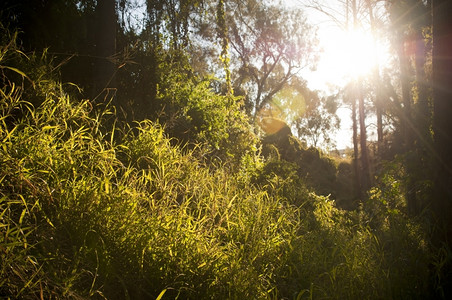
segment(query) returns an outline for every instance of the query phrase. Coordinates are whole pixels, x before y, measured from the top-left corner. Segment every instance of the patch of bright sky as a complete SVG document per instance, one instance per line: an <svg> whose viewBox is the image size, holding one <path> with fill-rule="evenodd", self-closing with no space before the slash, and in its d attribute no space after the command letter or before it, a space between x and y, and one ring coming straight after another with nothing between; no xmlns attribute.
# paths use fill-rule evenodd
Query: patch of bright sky
<svg viewBox="0 0 452 300"><path fill-rule="evenodd" d="M302 8L305 12L308 22L312 25L317 28L317 35L319 42L319 59L316 70L304 69L301 74L303 78L307 80L308 87L313 90L318 90L326 96L336 92L338 88L344 85L350 80L350 76L355 76L369 68L369 63L368 58L373 57L369 52L374 51L373 43L370 35L366 33L351 37L337 24L332 21L330 17L315 9L309 9L304 5L310 0L265 0L274 3L282 3L288 7ZM351 110L346 107L340 107L337 112L341 120L341 126L335 137L337 149L344 149L348 147L352 147L351 116ZM145 10L144 0L134 0L132 3L132 12L128 17L128 25L135 26L139 31L144 24L141 24ZM339 14L344 13L345 9L340 5L343 5L342 1L334 0L321 0L320 2L331 7ZM359 47L350 52L350 43L356 43L356 38L362 42L357 44ZM377 53L385 53L384 49L380 49L378 45ZM358 56L357 53L367 53L367 56ZM372 132L369 132L369 137L372 138ZM383 60L386 58L379 58Z"/></svg>
<svg viewBox="0 0 452 300"><path fill-rule="evenodd" d="M352 79L371 71L374 66L379 62L389 61L387 46L380 42L374 43L372 35L369 29L367 32L361 31L351 32L347 32L345 24L337 24L332 19L332 17L314 8L307 8L305 4L310 1L294 0L284 0L283 3L288 7L295 7L303 9L310 24L317 28L317 35L319 42L319 60L315 70L306 69L301 73L302 77L306 80L310 89L318 90L326 96L333 94ZM337 112L341 122L341 126L335 137L336 145L337 149L352 148L351 109L347 107L340 107ZM334 0L317 1L328 6L334 17L340 19L345 23L345 9L342 1ZM372 126L369 126L368 139L375 139L375 135Z"/></svg>

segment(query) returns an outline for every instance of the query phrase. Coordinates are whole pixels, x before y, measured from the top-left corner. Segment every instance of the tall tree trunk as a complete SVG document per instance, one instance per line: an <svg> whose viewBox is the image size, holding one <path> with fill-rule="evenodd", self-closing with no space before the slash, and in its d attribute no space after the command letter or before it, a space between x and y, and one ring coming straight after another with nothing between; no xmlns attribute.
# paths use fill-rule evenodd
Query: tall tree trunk
<svg viewBox="0 0 452 300"><path fill-rule="evenodd" d="M359 157L358 134L357 107L356 103L357 87L357 82L355 81L352 86L353 89L351 95L352 99L352 119L353 139L354 155L353 159L353 163L355 174L355 190L357 198L361 199L363 195L362 194L361 178L361 174L359 166ZM349 6L351 3L351 9L353 20L353 28L356 29L357 25L357 11L356 0L347 0L346 5L346 9L347 29L349 22Z"/></svg>
<svg viewBox="0 0 452 300"><path fill-rule="evenodd" d="M425 171L428 167L427 162L428 153L427 150L432 148L432 139L430 129L432 114L429 107L429 99L427 78L425 69L427 50L425 41L423 31L430 22L428 21L429 9L419 0L417 17L414 21L414 39L413 43L414 47L414 53L415 83L416 91L412 96L416 100L414 104L413 145L411 160L407 166L407 170L412 178L414 191L415 185L419 182L426 180L428 175ZM411 206L408 207L411 213L415 215L419 214L425 203L415 195L411 196ZM410 165L412 166L410 171Z"/></svg>
<svg viewBox="0 0 452 300"><path fill-rule="evenodd" d="M451 119L452 111L452 13L452 0L433 0L433 82L434 114L433 126L435 146L437 158L436 163L437 173L434 181L435 187L435 194L432 200L434 213L438 221L440 228L435 235L434 242L438 245L446 244L450 249L452 246L452 134L452 123ZM444 281L442 294L442 298L447 299L451 299L452 295L452 275L450 271L452 264L449 260L443 268L441 276Z"/></svg>
<svg viewBox="0 0 452 300"><path fill-rule="evenodd" d="M414 174L415 158L413 152L413 140L414 136L413 131L412 107L411 84L410 59L409 55L406 51L406 46L410 41L406 39L403 33L400 33L400 41L398 49L398 53L400 68L403 110L401 113L401 118L400 122L404 145L404 152L406 153L405 164L408 175L406 181L407 186L406 191L407 206L410 213L414 214L417 209L416 206L415 181Z"/></svg>
<svg viewBox="0 0 452 300"><path fill-rule="evenodd" d="M377 128L377 153L380 157L382 153L382 148L384 143L383 122L383 112L382 103L381 90L382 90L380 78L378 73L377 77L377 81L378 80L376 85L377 87L377 93L375 103L376 101L376 106Z"/></svg>
<svg viewBox="0 0 452 300"><path fill-rule="evenodd" d="M353 160L353 164L355 175L355 189L356 197L360 199L362 195L361 190L361 185L359 164L358 157L359 159L358 137L357 116L356 110L357 110L356 104L356 100L354 97L352 100L352 115L353 143L354 151ZM354 92L352 95L354 96Z"/></svg>
<svg viewBox="0 0 452 300"><path fill-rule="evenodd" d="M367 146L367 138L365 122L365 118L364 97L362 90L362 84L361 79L357 79L359 80L355 80L355 94L354 96L358 98L358 107L360 130L360 142L361 154L360 158L361 166L361 170L360 174L361 180L361 193L366 191L370 186L370 179L369 166ZM352 3L353 26L356 31L358 24L358 13L356 0L353 0Z"/></svg>
<svg viewBox="0 0 452 300"><path fill-rule="evenodd" d="M431 141L430 136L430 116L427 80L425 70L426 55L427 53L423 31L428 23L426 14L428 10L421 4L419 20L415 27L415 51L414 55L415 63L416 88L417 92L417 100L415 112L415 118L417 131L416 140L417 148L419 149L428 147Z"/></svg>
<svg viewBox="0 0 452 300"><path fill-rule="evenodd" d="M114 77L115 71L115 65L112 58L116 51L116 22L117 24L115 6L115 0L98 0L96 10L97 21L96 36L96 54L97 58L95 66L95 81L94 92L96 95L103 94L103 92L115 87Z"/></svg>
<svg viewBox="0 0 452 300"><path fill-rule="evenodd" d="M373 47L374 47L376 63L374 71L374 79L376 88L375 91L375 101L377 124L377 152L380 156L382 150L383 140L383 119L382 114L383 116L382 101L382 90L380 74L380 69L378 53L376 45L376 28L374 16L373 9L371 2L371 0L367 0L366 2L369 14L369 19L372 33L373 37Z"/></svg>
<svg viewBox="0 0 452 300"><path fill-rule="evenodd" d="M433 122L435 146L437 157L436 161L437 175L435 179L435 185L434 210L437 217L444 229L442 238L446 238L445 242L452 247L452 137L452 49L452 1L448 0L433 0L433 85L434 107L434 122Z"/></svg>
<svg viewBox="0 0 452 300"><path fill-rule="evenodd" d="M362 193L366 191L371 187L369 162L367 144L367 137L365 121L365 110L364 97L362 89L362 83L358 81L357 85L358 99L359 109L358 107L359 114L360 136L360 142L361 158L360 156L361 164L361 185Z"/></svg>
<svg viewBox="0 0 452 300"><path fill-rule="evenodd" d="M412 142L412 125L411 108L410 77L410 63L409 58L405 52L404 39L403 37L399 47L398 52L400 67L401 84L402 92L402 97L403 109L401 117L401 124L402 132L404 140L405 149L410 149Z"/></svg>

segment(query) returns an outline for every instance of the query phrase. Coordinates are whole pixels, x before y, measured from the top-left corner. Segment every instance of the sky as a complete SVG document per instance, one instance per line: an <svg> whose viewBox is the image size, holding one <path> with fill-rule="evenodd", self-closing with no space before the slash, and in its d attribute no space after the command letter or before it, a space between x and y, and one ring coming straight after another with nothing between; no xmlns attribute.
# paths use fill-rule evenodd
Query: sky
<svg viewBox="0 0 452 300"><path fill-rule="evenodd" d="M341 30L335 23L324 14L314 9L307 9L305 12L308 22L312 25L316 27L319 41L319 47L324 50L319 57L317 67L314 71L310 70L305 70L302 75L307 82L310 89L323 91L327 95L336 91L338 86L344 85L345 81L344 65L339 63L344 60L336 54L340 52L336 48L343 44L339 37L342 35ZM336 144L337 149L353 148L352 140L351 119L351 110L346 107L340 107L337 112L341 121L339 130L335 134L334 140ZM285 0L287 6L300 6L301 1L297 0ZM338 2L333 0L328 2Z"/></svg>
<svg viewBox="0 0 452 300"><path fill-rule="evenodd" d="M305 4L312 0L281 0L288 7L295 7L303 9L307 18L308 23L316 27L319 41L319 48L323 50L320 55L317 67L314 71L307 68L301 73L302 77L306 80L310 89L322 91L326 97L327 96L337 92L338 87L343 86L347 81L350 75L350 66L363 66L367 63L366 58L357 62L353 53L350 53L350 46L345 47L355 41L345 41L350 37L344 36L344 31L327 16L323 13L315 9L307 8ZM351 110L347 107L340 107L337 112L341 120L341 127L335 135L336 149L352 148L351 114ZM339 13L344 10L341 6L341 1L337 0L318 0L320 2L336 9ZM367 39L366 34L355 38L364 40L359 46L368 46L372 43ZM366 53L370 51L369 48L359 48L358 51ZM138 7L143 4L142 0L138 0ZM372 139L371 131L368 136ZM279 0L268 0L278 2ZM348 55L343 54L348 53Z"/></svg>
<svg viewBox="0 0 452 300"><path fill-rule="evenodd" d="M316 27L319 41L319 47L323 50L320 55L317 67L314 71L307 69L302 73L303 78L306 80L310 89L322 91L327 96L333 94L338 91L338 87L344 86L351 78L355 78L365 72L369 72L376 63L375 59L378 55L380 61L389 61L387 47L379 43L374 44L372 36L369 32L362 32L358 31L351 33L347 33L344 26L342 28L327 15L315 9L304 6L310 0L285 0L285 5L290 6L301 7L305 12L308 23ZM335 135L335 139L337 149L353 148L352 135L351 109L347 107L340 107L337 112L341 120L341 127ZM345 19L345 10L342 6L343 2L336 0L321 0L320 2L332 7L335 11L335 16L339 18ZM368 140L376 140L375 128L372 126L368 126ZM373 120L369 118L367 123L371 124ZM344 11L344 15L339 15Z"/></svg>

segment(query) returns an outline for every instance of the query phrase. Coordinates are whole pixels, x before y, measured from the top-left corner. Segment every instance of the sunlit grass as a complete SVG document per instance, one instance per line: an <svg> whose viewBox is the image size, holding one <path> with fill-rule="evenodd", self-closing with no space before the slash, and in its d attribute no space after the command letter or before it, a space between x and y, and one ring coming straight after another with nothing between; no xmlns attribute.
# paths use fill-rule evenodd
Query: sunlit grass
<svg viewBox="0 0 452 300"><path fill-rule="evenodd" d="M132 126L106 122L114 115L108 108L92 107L89 101L77 101L67 95L60 84L46 84L46 96L41 105L35 107L23 98L23 90L20 81L16 84L5 82L1 90L0 109L0 295L12 298L39 299L64 298L149 299L381 299L422 298L427 292L428 263L431 255L421 226L404 215L400 208L387 205L397 200L397 186L374 190L370 199L360 210L349 212L338 209L331 199L311 193L287 163L279 162L266 169L260 157L241 168L233 170L205 162L206 150L203 144L188 147L176 144L165 133L164 127L148 120ZM438 267L450 254L443 251L435 257Z"/></svg>

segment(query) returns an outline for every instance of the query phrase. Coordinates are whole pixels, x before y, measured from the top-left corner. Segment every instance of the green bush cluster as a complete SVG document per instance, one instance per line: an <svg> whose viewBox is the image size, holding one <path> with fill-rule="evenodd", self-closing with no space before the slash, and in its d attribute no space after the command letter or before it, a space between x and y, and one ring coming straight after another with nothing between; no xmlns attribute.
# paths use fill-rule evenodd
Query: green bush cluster
<svg viewBox="0 0 452 300"><path fill-rule="evenodd" d="M214 95L204 84L197 85L178 98L185 90L174 87L175 101L187 101L187 110L176 115L179 121L191 124L197 143L188 145L168 136L163 125L147 120L130 127L109 121L114 114L105 108L95 107L87 100L75 102L56 81L46 87L45 100L38 106L32 105L25 96L20 75L16 81L2 80L0 99L0 296L12 299L85 299L320 299L384 299L421 298L428 294L427 282L429 250L422 228L399 212L386 209L385 201L393 201L392 196L375 189L368 203L359 210L348 212L337 208L332 199L309 192L293 164L275 160L265 162L252 151L253 141L244 136L254 136L242 126L222 128L234 117L234 104L217 104L227 98ZM204 158L213 152L217 158L232 156L239 168L231 168ZM227 146L232 131L239 129L246 141L237 146ZM5 61L0 60L0 67L6 69ZM220 114L224 119L209 119ZM17 73L11 64L8 70Z"/></svg>
<svg viewBox="0 0 452 300"><path fill-rule="evenodd" d="M273 134L265 136L262 141L263 145L263 149L262 153L271 164L292 165L292 171L296 172L295 176L302 180L304 185L313 190L317 194L326 196L330 195L337 200L337 204L343 208L350 209L356 207L355 203L356 199L353 180L353 172L351 164L345 161L340 162L339 164L316 148L312 147L306 147L302 142L292 135L290 128L286 126L281 130ZM286 171L280 170L284 173Z"/></svg>
<svg viewBox="0 0 452 300"><path fill-rule="evenodd" d="M209 163L218 164L235 170L240 169L241 163L245 160L253 158L257 152L258 137L254 134L248 118L242 108L243 102L241 98L230 95L222 95L214 91L214 87L217 81L213 78L208 77L203 79L195 75L184 54L171 52L162 55L158 68L159 76L154 106L156 111L149 116L164 125L165 131L170 137L174 137L179 144L187 144L192 148L196 145L202 144L205 151L205 158Z"/></svg>

